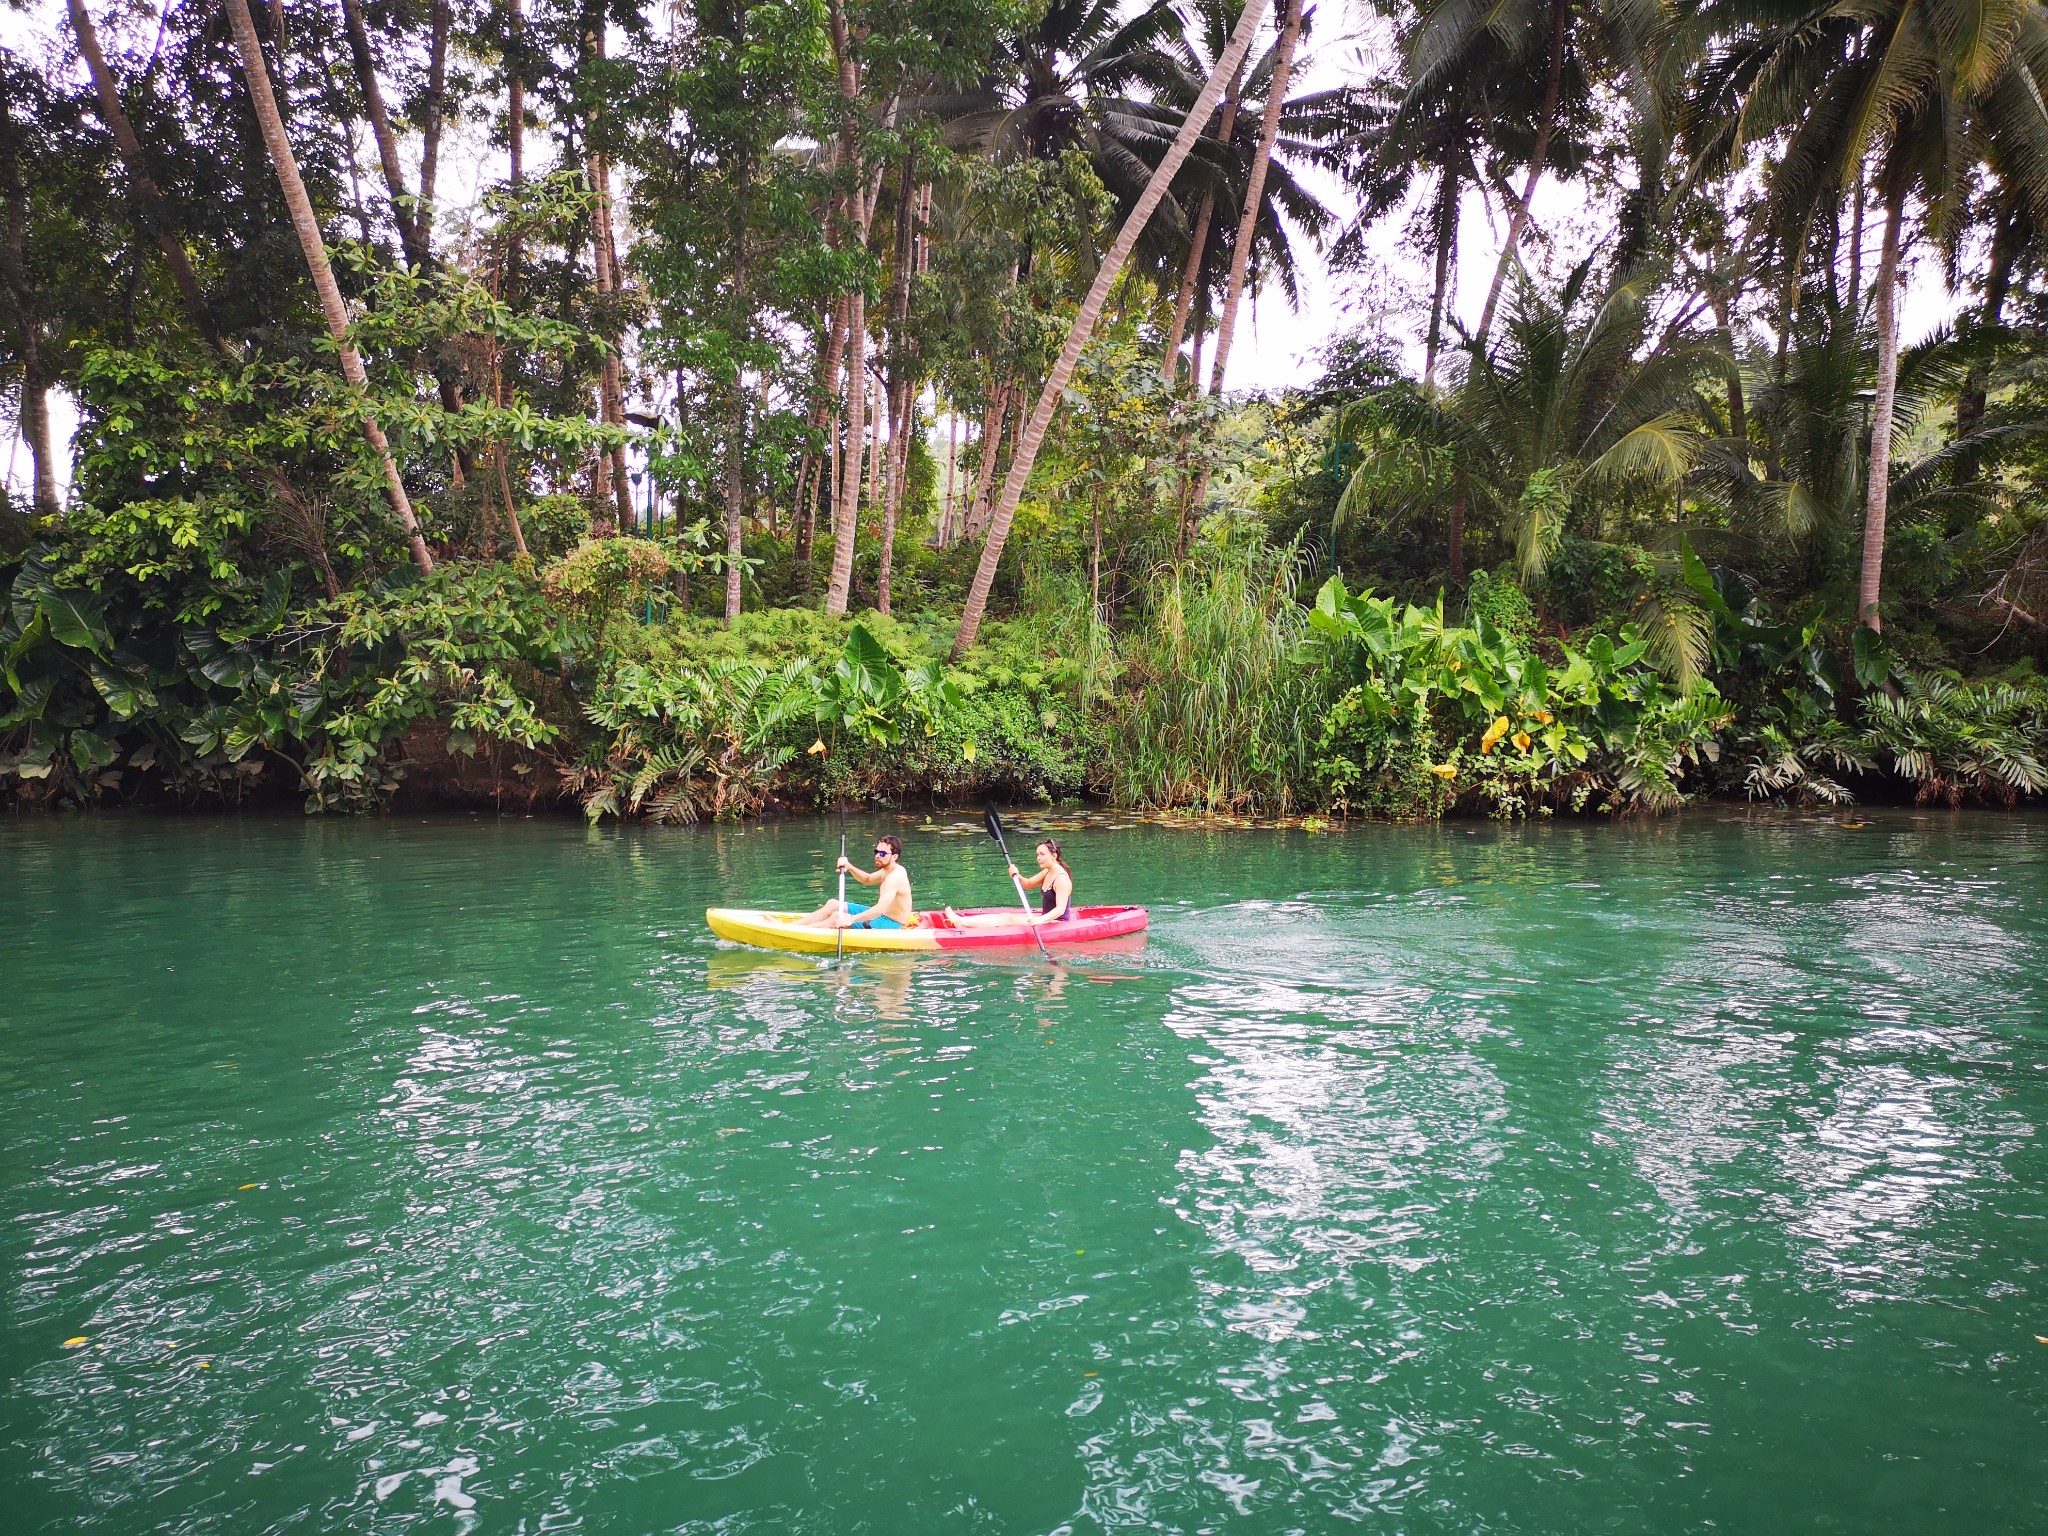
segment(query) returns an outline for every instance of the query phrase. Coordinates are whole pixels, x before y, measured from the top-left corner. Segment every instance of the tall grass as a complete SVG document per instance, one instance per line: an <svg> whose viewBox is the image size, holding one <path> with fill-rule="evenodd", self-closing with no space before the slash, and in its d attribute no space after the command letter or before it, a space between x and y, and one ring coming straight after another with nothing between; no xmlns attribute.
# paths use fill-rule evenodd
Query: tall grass
<svg viewBox="0 0 2048 1536"><path fill-rule="evenodd" d="M1218 519L1186 558L1158 568L1142 628L1126 640L1122 699L1111 741L1108 775L1113 797L1122 804L1160 808L1179 807L1250 814L1288 814L1305 779L1319 698L1315 675L1298 657L1306 616L1295 598L1299 550L1273 548L1250 532Z"/></svg>

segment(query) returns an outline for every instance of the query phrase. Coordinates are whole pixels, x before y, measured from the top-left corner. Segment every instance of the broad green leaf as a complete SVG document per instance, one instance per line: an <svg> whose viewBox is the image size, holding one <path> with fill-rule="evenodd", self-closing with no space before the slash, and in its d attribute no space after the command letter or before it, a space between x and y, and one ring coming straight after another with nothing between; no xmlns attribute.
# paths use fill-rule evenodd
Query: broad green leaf
<svg viewBox="0 0 2048 1536"><path fill-rule="evenodd" d="M109 766L119 754L117 748L92 731L80 727L70 732L69 747L72 758L82 773Z"/></svg>
<svg viewBox="0 0 2048 1536"><path fill-rule="evenodd" d="M157 707L157 700L139 671L116 667L95 658L89 665L88 671L95 688L117 718L127 719Z"/></svg>
<svg viewBox="0 0 2048 1536"><path fill-rule="evenodd" d="M96 594L51 586L43 589L37 596L37 605L48 626L50 636L60 644L100 654L112 643L104 628L104 604Z"/></svg>

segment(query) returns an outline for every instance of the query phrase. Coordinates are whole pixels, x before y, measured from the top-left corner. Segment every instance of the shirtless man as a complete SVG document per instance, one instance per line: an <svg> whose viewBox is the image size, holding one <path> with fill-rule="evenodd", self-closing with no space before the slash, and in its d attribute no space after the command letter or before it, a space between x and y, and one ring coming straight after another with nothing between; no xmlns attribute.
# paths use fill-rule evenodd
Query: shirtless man
<svg viewBox="0 0 2048 1536"><path fill-rule="evenodd" d="M918 920L913 909L910 879L900 863L902 841L892 834L879 839L874 849L877 867L873 872L862 871L842 856L836 867L866 885L881 885L877 902L871 906L849 904L842 914L838 899L827 900L821 907L797 920L799 925L824 928L865 927L876 929L901 929L915 926Z"/></svg>

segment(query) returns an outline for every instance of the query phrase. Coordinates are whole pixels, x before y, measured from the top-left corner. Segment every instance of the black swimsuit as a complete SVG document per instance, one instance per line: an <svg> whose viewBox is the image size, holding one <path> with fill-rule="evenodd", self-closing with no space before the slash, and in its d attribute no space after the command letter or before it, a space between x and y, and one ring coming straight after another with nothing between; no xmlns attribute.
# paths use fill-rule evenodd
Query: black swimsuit
<svg viewBox="0 0 2048 1536"><path fill-rule="evenodd" d="M1053 911L1057 904L1057 891L1049 886L1044 889L1041 908L1041 915L1047 914ZM1066 912L1057 921L1075 920L1076 916L1075 906L1070 897Z"/></svg>

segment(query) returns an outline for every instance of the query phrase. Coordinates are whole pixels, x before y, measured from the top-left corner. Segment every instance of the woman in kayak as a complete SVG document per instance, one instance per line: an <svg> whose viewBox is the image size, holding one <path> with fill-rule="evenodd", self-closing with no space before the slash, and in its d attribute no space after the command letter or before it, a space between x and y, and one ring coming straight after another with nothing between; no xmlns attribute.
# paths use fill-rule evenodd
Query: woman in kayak
<svg viewBox="0 0 2048 1536"><path fill-rule="evenodd" d="M906 929L919 925L913 909L910 880L900 863L902 843L894 834L879 838L874 850L877 868L871 872L860 870L842 855L836 866L863 884L881 886L877 902L870 906L849 903L842 914L838 899L828 899L821 907L797 920L803 926L831 929L861 927L876 929Z"/></svg>
<svg viewBox="0 0 2048 1536"><path fill-rule="evenodd" d="M1032 925L1071 920L1077 916L1073 903L1073 875L1064 862L1057 841L1045 838L1036 845L1037 873L1023 877L1013 863L1009 867L1008 873L1026 889L1041 889L1043 894L1040 912L1028 916ZM1014 927L1019 923L1015 915L982 914L962 915L949 907L944 910L949 921L956 927Z"/></svg>

